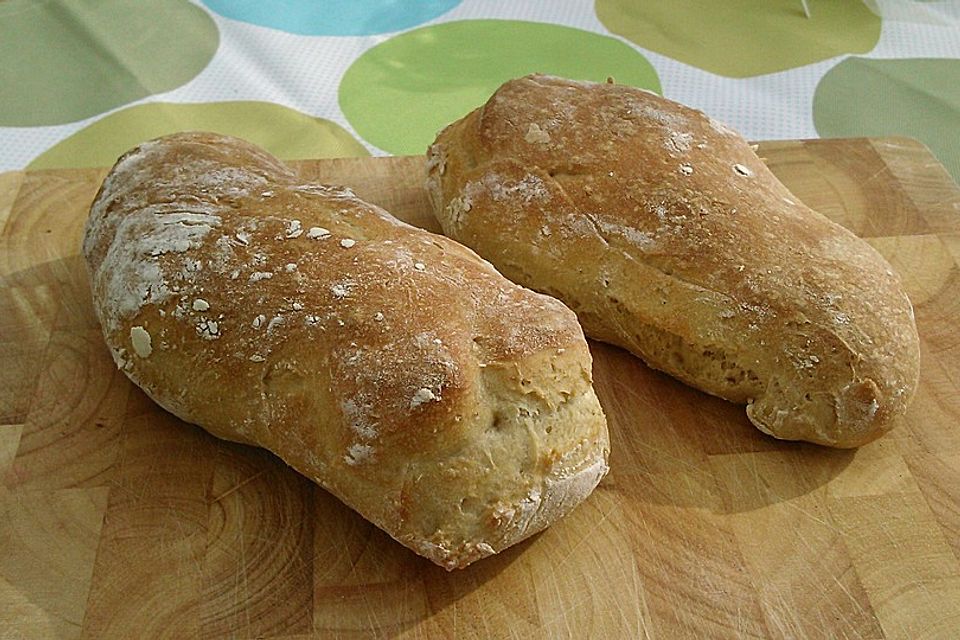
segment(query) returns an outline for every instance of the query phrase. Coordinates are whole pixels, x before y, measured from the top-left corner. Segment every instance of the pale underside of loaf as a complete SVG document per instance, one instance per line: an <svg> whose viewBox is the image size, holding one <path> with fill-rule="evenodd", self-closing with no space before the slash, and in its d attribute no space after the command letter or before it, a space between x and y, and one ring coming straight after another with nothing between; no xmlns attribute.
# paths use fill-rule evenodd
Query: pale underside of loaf
<svg viewBox="0 0 960 640"><path fill-rule="evenodd" d="M592 387L590 355L574 314L559 302L512 284L469 250L445 238L410 227L343 188L305 183L271 156L240 140L200 133L171 136L141 145L120 159L106 179L92 207L84 242L97 312L116 364L162 407L222 438L268 448L304 475L321 484L402 543L448 569L462 567L543 529L585 499L607 470L606 422Z"/></svg>
<svg viewBox="0 0 960 640"><path fill-rule="evenodd" d="M505 83L485 105L442 131L428 153L427 188L444 233L476 250L514 281L560 298L576 311L587 335L627 348L651 365L709 393L743 404L752 423L773 436L844 447L865 443L891 428L914 394L919 372L919 348L912 307L890 265L868 244L798 201L774 176L741 136L704 114L639 89L611 84L586 83L536 75Z"/></svg>

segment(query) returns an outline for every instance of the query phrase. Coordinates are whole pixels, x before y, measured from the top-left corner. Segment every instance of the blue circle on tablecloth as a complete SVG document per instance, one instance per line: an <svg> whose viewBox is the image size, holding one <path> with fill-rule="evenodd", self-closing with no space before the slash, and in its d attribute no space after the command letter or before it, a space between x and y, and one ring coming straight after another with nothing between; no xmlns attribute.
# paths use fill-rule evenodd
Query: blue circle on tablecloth
<svg viewBox="0 0 960 640"><path fill-rule="evenodd" d="M344 36L371 35L403 30L423 23L445 13L460 4L463 0L426 0L411 2L390 0L203 0L205 5L222 16L236 20L300 35L325 35Z"/></svg>

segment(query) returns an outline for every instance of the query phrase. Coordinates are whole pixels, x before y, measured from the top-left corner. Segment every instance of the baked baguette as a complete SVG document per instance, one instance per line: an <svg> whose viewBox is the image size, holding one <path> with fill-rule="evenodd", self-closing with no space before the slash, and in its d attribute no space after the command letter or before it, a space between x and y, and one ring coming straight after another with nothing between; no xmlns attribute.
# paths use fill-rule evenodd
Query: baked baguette
<svg viewBox="0 0 960 640"><path fill-rule="evenodd" d="M760 430L779 438L850 448L871 440L890 429L913 395L918 381L919 347L912 307L890 265L866 242L802 204L780 183L739 135L698 111L636 88L534 75L507 82L480 108L443 130L429 150L427 188L445 234L470 246L514 281L560 298L576 311L587 335L629 349L650 365L704 391L747 406L747 416Z"/></svg>
<svg viewBox="0 0 960 640"><path fill-rule="evenodd" d="M106 178L92 206L83 246L92 281L94 302L107 343L118 366L163 408L221 438L268 448L302 474L314 480L406 546L447 569L458 568L508 547L554 522L585 498L607 471L607 425L591 384L591 357L574 314L560 302L514 285L462 245L407 225L343 188L304 183L274 158L244 141L208 134L176 134L140 145L122 157Z"/></svg>

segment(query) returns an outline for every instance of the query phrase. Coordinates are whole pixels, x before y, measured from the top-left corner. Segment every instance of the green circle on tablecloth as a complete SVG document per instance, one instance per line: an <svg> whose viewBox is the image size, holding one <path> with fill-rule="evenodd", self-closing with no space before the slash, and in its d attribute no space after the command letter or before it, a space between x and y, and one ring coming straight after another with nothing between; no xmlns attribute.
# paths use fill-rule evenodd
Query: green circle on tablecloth
<svg viewBox="0 0 960 640"><path fill-rule="evenodd" d="M357 132L371 143L393 154L422 154L440 129L486 101L502 82L533 72L543 72L576 79L602 81L611 75L619 83L660 91L659 79L652 65L631 47L615 39L577 29L549 24L500 20L470 20L439 24L402 33L370 49L354 62L342 78L339 90L339 99L342 110Z"/></svg>
<svg viewBox="0 0 960 640"><path fill-rule="evenodd" d="M881 19L860 0L809 1L811 16L806 18L800 0L673 0L667 2L638 2L634 0L596 0L595 7L598 18L609 30L644 48L719 75L740 78L782 71L849 53L864 53L870 51L879 39Z"/></svg>
<svg viewBox="0 0 960 640"><path fill-rule="evenodd" d="M143 141L178 131L203 130L240 137L259 145L278 157L285 159L321 158L370 155L365 147L349 133L336 123L275 104L262 102L220 102L197 104L152 103L123 109L92 124L57 144L33 160L28 169L111 166L122 153Z"/></svg>
<svg viewBox="0 0 960 640"><path fill-rule="evenodd" d="M838 64L822 78L815 91L813 107L814 122L819 135L826 137L902 135L918 139L928 146L956 180L960 180L960 59L869 59L852 57Z"/></svg>
<svg viewBox="0 0 960 640"><path fill-rule="evenodd" d="M73 0L38 2L31 0L7 0L0 3L0 126L32 126L68 123L89 117L155 93L171 90L195 77L209 62L218 47L219 35L216 25L206 12L186 0L119 0L92 2Z"/></svg>

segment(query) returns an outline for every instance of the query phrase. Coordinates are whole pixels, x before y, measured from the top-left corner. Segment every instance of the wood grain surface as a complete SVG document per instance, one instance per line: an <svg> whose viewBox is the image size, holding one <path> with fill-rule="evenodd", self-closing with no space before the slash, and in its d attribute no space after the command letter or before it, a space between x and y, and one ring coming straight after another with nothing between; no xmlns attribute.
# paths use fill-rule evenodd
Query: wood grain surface
<svg viewBox="0 0 960 640"><path fill-rule="evenodd" d="M749 426L742 409L683 386L616 348L594 343L596 388L611 423L611 472L590 499L545 533L460 572L448 573L411 553L265 451L222 442L160 410L114 368L96 323L79 247L84 216L106 169L5 173L0 183L0 638L499 638L959 638L960 625L960 191L924 147L903 138L762 143L761 154L800 199L869 240L901 272L915 306L922 344L922 378L916 400L898 429L855 452L773 441ZM436 231L421 186L421 158L366 158L298 163L305 177L345 184L414 224Z"/></svg>

